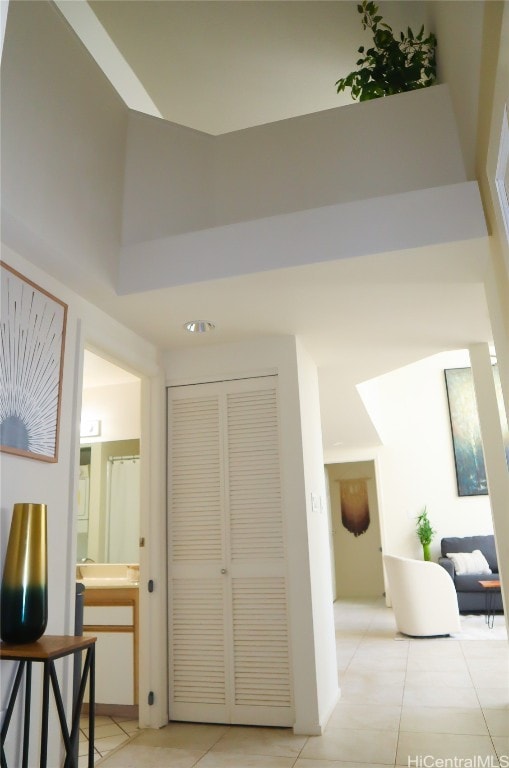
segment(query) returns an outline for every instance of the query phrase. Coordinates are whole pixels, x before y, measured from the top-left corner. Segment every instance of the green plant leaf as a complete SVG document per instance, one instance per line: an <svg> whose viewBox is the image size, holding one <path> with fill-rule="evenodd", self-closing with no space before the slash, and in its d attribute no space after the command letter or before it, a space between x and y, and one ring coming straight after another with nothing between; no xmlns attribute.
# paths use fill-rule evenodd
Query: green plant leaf
<svg viewBox="0 0 509 768"><path fill-rule="evenodd" d="M356 7L362 18L363 29L370 28L373 34L373 46L366 51L364 46L358 47L358 52L366 55L356 61L357 70L336 81L337 93L350 87L352 99L366 100L429 86L436 80L436 37L432 32L424 39L424 24L416 37L409 26L406 35L401 31L399 41L395 38L391 27L382 20L382 16L378 14L378 8L372 0L364 0Z"/></svg>

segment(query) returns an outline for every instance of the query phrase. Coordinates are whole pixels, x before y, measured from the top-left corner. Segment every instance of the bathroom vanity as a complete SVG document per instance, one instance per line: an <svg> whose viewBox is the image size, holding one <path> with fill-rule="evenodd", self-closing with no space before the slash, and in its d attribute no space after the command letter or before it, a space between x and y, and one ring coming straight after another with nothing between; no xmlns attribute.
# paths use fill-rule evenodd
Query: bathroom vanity
<svg viewBox="0 0 509 768"><path fill-rule="evenodd" d="M77 580L84 584L84 634L97 636L96 653L96 711L100 714L124 714L135 715L138 702L139 614L139 569L138 565L98 564L85 564L77 565Z"/></svg>

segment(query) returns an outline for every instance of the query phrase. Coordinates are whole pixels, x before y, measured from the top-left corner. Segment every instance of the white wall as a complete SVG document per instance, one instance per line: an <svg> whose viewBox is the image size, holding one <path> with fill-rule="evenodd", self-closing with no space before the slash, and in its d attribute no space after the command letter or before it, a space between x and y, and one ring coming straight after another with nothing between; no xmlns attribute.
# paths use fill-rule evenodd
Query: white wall
<svg viewBox="0 0 509 768"><path fill-rule="evenodd" d="M141 430L140 398L141 394L141 382L132 381L112 385L84 388L83 393L81 415L83 422L101 420L101 435L97 437L88 437L81 442L91 443L139 438Z"/></svg>
<svg viewBox="0 0 509 768"><path fill-rule="evenodd" d="M59 460L54 464L1 453L0 473L2 493L1 500L1 569L5 553L13 504L22 501L47 503L48 509L48 581L49 605L48 634L74 634L74 590L75 576L77 497L79 457L79 432L81 401L83 347L85 339L96 342L98 328L103 349L114 350L120 359L124 348L131 350L124 362L148 376L157 374L157 358L155 348L76 295L65 286L37 268L4 245L2 249L2 259L26 277L68 304L68 313L62 391L60 427ZM56 765L59 748L58 727L54 722L50 727L49 764ZM35 688L32 703L35 720L37 720L40 697ZM64 679L64 700L70 693L71 679L66 672ZM15 748L16 721L11 725L10 750ZM8 690L5 676L1 709L5 708ZM38 748L37 739L32 739L34 751Z"/></svg>
<svg viewBox="0 0 509 768"><path fill-rule="evenodd" d="M140 242L209 226L217 226L318 207L463 182L466 178L447 86L443 85L386 99L340 107L214 137L137 113L130 113L126 191L125 227L126 243ZM184 194L175 195L175 184ZM423 166L423 155L429 159Z"/></svg>
<svg viewBox="0 0 509 768"><path fill-rule="evenodd" d="M381 503L382 541L384 553L422 558L422 550L415 532L415 517L426 505L431 522L437 533L431 547L432 559L438 559L441 537L491 533L493 529L489 499L485 496L458 497L453 451L444 375L444 368L470 367L468 353L464 351L436 355L373 380L361 386L361 393L384 444L377 452Z"/></svg>
<svg viewBox="0 0 509 768"><path fill-rule="evenodd" d="M482 186L488 218L493 236L490 238L491 254L490 266L486 278L486 290L499 366L507 413L509 412L509 233L506 229L496 184L502 173L502 168L498 169L501 147L502 125L509 122L509 4L507 1L494 7L490 3L486 13L497 14L491 21L491 30L488 24L486 34L489 43L494 43L492 36L500 32L500 38L497 67L491 112L487 108L484 112L486 124L485 129L487 146L486 168L482 168ZM507 166L505 172L507 178Z"/></svg>
<svg viewBox="0 0 509 768"><path fill-rule="evenodd" d="M498 169L502 121L508 121L507 112L509 105L509 2L495 6L489 3L486 13L485 37L491 41L500 33L496 74L491 109L485 109L487 151L486 168L482 167L482 176L486 171L484 203L487 208L492 234L490 239L491 259L486 281L486 291L500 372L506 413L509 417L509 234L505 228L495 181L504 173L507 180L507 167ZM509 607L509 580L506 569L509 562L509 519L507 512L509 491L506 474L501 473L497 483L498 502L493 512L500 566L504 605ZM496 464L488 467L489 473L498 473ZM506 609L506 624L509 628L509 611ZM490 53L493 48L488 46Z"/></svg>
<svg viewBox="0 0 509 768"><path fill-rule="evenodd" d="M311 490L325 501L325 494L316 375L314 367L293 337L270 337L244 343L210 346L203 348L169 350L164 357L168 385L184 384L277 373L279 383L283 498L286 530L291 648L295 706L295 730L301 733L315 734L321 731L335 699L333 690L337 690L337 671L334 644L334 634L327 523L327 515L310 512Z"/></svg>
<svg viewBox="0 0 509 768"><path fill-rule="evenodd" d="M46 503L48 511L48 615L47 634L73 634L74 579L73 574L75 563L74 501L76 495L75 474L78 466L76 424L79 419L79 392L77 388L77 378L79 366L79 338L78 319L71 306L68 315L62 389L58 463L52 464L6 454L1 455L0 471L2 495L1 500L1 549L2 571L13 506L16 502L27 502ZM48 277L24 263L5 247L1 253L4 261L62 300L67 301L66 293ZM15 738L17 721L11 725L9 736L11 755L20 746L21 740ZM3 673L1 710L3 715L7 703L9 675ZM49 764L57 764L55 756L59 747L52 738L49 747ZM37 703L41 699L36 687L32 700L37 723ZM64 685L64 695L69 694L69 687ZM13 764L22 764L19 756L17 763L15 758ZM53 733L59 727L53 722Z"/></svg>
<svg viewBox="0 0 509 768"><path fill-rule="evenodd" d="M81 298L76 291L88 289L103 297L112 293L120 237L124 148L127 125L127 110L100 71L50 2L10 3L2 61L2 260L69 305L63 380L59 459L55 465L2 453L1 552L3 562L13 503L20 501L40 501L48 504L49 617L48 634L70 634L74 627L75 528L83 345L85 341L142 375L156 378L158 369L155 348ZM51 724L48 764L59 765L58 726ZM151 464L151 477L146 483L146 498L150 484L157 486L157 454ZM159 696L160 672L146 682ZM36 689L31 704L37 721L39 694ZM66 674L64 681L64 698L70 694L70 677ZM50 276L56 271L65 278L65 286ZM15 744L17 716L8 740ZM150 509L150 497L145 499L145 508ZM147 400L145 412L151 410Z"/></svg>
<svg viewBox="0 0 509 768"><path fill-rule="evenodd" d="M65 20L51 3L41 0L37 2L10 3L2 62L2 121L1 144L2 166L2 239L14 248L23 252L51 274L57 274L79 293L85 288L104 297L112 292L116 273L121 227L122 192L127 121L127 109L76 36L70 32Z"/></svg>
<svg viewBox="0 0 509 768"><path fill-rule="evenodd" d="M144 375L143 423L150 426L151 469L147 481L154 493L144 499L146 508L152 510L151 520L160 519L165 500L157 476L164 445L162 438L162 382L157 380L157 354L152 346L85 302L51 277L53 267L62 267L68 285L78 291L86 286L101 296L112 294L116 276L116 257L120 240L124 144L127 128L127 110L49 2L11 3L2 62L2 191L4 260L70 305L65 360L60 461L52 465L2 454L2 557L13 503L29 490L34 500L45 497L50 509L50 632L69 631L72 625L72 577L74 566L74 536L72 530L81 388L81 351L85 340ZM322 646L311 625L313 589L310 580L311 566L303 570L302 563L308 563L307 521L304 456L298 449L301 417L294 346L264 341L220 355L215 348L208 352L176 355L171 360L172 375L206 375L258 368L277 368L287 396L284 409L285 436L291 446L286 461L287 500L293 533L298 532L293 549L293 600L304 609L294 612L295 659L303 665L297 672L302 697L302 722L319 722L322 692L317 690L311 669ZM385 500L395 503L395 530L409 507L420 509L423 492L434 488L432 503L450 502L453 526L488 526L484 500L455 499L453 467L449 466L447 480L423 450L415 457L425 461L416 477L423 484L414 489L403 471L409 447L398 444L388 456ZM147 631L158 652L145 654L143 665L149 687L156 692L156 701L165 698L163 622L145 611ZM156 551L155 578L164 575L161 527L146 524L154 545L146 547L145 561ZM40 264L41 270L31 266L30 261ZM448 511L442 509L444 519L449 520ZM150 599L157 600L164 587ZM440 479L435 486L435 469ZM165 606L164 595L158 606Z"/></svg>
<svg viewBox="0 0 509 768"><path fill-rule="evenodd" d="M332 611L333 589L331 578L330 538L320 416L318 380L316 365L301 343L297 339L297 355L301 434L304 463L304 486L307 516L307 534L308 538L314 635L317 646L316 667L318 718L316 730L321 730L326 724L339 697L338 678L334 671L336 667L336 650L334 616ZM310 732L300 728L297 721L296 732Z"/></svg>
<svg viewBox="0 0 509 768"><path fill-rule="evenodd" d="M125 197L125 238L119 264L118 291L128 293L302 264L484 236L486 230L476 182L467 183L447 86L443 85L296 118L215 137L134 113L130 117ZM175 195L175 182L183 188Z"/></svg>
<svg viewBox="0 0 509 768"><path fill-rule="evenodd" d="M472 2L472 0L456 0L454 4L448 1L435 0L427 3L430 25L438 34L437 55L437 70L439 82L448 83L450 87L451 99L456 118L457 126L468 178L472 179L476 178L475 166L479 93L481 73L479 63L482 45L484 2ZM468 88L464 87L464 82L468 82Z"/></svg>
<svg viewBox="0 0 509 768"><path fill-rule="evenodd" d="M349 105L231 133L216 137L214 145L214 171L217 224L225 224L333 204L350 202L465 181L465 174L447 85L399 95L394 99L382 99ZM424 164L420 161L424 155L431 161Z"/></svg>
<svg viewBox="0 0 509 768"><path fill-rule="evenodd" d="M140 113L130 111L129 115L125 173L124 202L122 237L124 244L163 237L170 232L174 233L206 228L214 223L212 175L212 136Z"/></svg>

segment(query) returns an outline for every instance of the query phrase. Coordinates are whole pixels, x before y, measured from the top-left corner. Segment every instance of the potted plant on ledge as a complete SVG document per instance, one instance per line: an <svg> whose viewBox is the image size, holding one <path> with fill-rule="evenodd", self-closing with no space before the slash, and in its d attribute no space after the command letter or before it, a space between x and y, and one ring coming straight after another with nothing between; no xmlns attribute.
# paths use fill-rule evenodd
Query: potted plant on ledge
<svg viewBox="0 0 509 768"><path fill-rule="evenodd" d="M423 510L417 517L417 522L416 527L417 535L423 548L423 556L425 561L431 561L430 550L430 544L436 532L432 527L427 515L426 506Z"/></svg>
<svg viewBox="0 0 509 768"><path fill-rule="evenodd" d="M391 27L382 21L382 16L378 15L378 6L372 1L365 0L356 8L362 16L363 29L370 29L373 34L373 46L366 51L364 46L358 47L358 52L365 55L356 62L359 69L336 81L337 93L344 91L348 86L351 90L352 99L363 101L431 86L436 81L436 37L432 32L424 38L424 25L416 35L409 26L406 35L401 31L399 40L395 38Z"/></svg>

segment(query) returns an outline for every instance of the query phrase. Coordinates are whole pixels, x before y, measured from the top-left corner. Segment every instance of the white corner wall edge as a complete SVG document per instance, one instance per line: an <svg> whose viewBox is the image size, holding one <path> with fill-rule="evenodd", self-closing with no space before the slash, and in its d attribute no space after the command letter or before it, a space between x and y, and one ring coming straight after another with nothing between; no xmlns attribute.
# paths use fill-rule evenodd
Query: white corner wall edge
<svg viewBox="0 0 509 768"><path fill-rule="evenodd" d="M502 589L502 597L505 608L505 626L509 630L508 604L509 600L509 582L507 578L506 566L509 562L509 524L507 513L509 498L509 476L507 465L502 418L498 404L489 346L487 343L476 343L469 346L469 352L472 369L476 402L478 410L482 444L485 460L491 508Z"/></svg>
<svg viewBox="0 0 509 768"><path fill-rule="evenodd" d="M334 694L329 701L321 714L321 722L315 721L317 722L312 723L308 720L302 721L297 718L293 727L294 735L320 736L324 733L328 722L341 698L341 689L339 683Z"/></svg>
<svg viewBox="0 0 509 768"><path fill-rule="evenodd" d="M3 51L3 47L5 36L6 25L7 21L7 17L9 5L9 0L0 0L0 62L2 57Z"/></svg>
<svg viewBox="0 0 509 768"><path fill-rule="evenodd" d="M158 117L162 117L161 113L128 63L118 49L88 4L85 0L53 0L56 6L93 57L98 65L108 78L115 89L128 107Z"/></svg>
<svg viewBox="0 0 509 768"><path fill-rule="evenodd" d="M485 237L487 230L477 181L469 181L455 184L318 208L198 231L130 245L122 248L119 263L117 292L123 295L161 288L371 254Z"/></svg>

